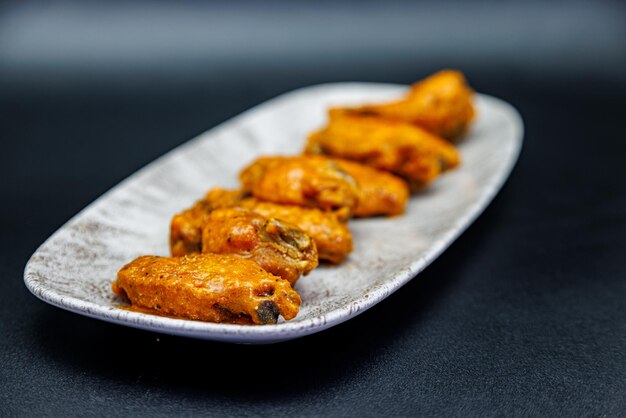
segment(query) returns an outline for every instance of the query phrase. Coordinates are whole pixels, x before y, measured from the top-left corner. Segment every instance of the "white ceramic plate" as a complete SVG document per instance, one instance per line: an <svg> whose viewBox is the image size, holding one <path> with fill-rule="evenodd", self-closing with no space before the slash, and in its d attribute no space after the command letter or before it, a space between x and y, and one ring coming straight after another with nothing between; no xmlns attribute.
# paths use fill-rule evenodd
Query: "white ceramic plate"
<svg viewBox="0 0 626 418"><path fill-rule="evenodd" d="M459 169L441 176L426 192L412 198L405 216L350 221L356 250L341 267L322 266L297 282L296 289L304 300L296 319L274 325L248 326L209 323L156 316L119 309L124 302L112 293L111 285L120 266L143 254L168 255L169 222L173 214L190 205L212 186L237 187L237 171L262 154L295 154L302 150L307 133L325 123L325 111L330 105L355 104L393 99L401 95L407 86L367 83L336 83L303 88L266 102L195 138L145 167L115 187L86 208L50 237L32 256L25 269L25 282L30 291L45 302L87 316L128 326L189 337L241 343L266 343L282 341L312 334L346 321L381 301L414 277L450 245L485 208L503 184L515 163L522 144L523 124L516 110L501 100L483 95L476 96L478 116L470 132L460 146L463 162Z"/></svg>

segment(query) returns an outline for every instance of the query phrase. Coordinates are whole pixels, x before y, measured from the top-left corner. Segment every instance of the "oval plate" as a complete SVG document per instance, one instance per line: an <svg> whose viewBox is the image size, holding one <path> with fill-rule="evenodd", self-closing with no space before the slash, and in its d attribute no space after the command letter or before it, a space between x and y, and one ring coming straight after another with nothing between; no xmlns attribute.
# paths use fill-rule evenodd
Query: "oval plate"
<svg viewBox="0 0 626 418"><path fill-rule="evenodd" d="M350 221L356 249L340 267L322 266L297 282L296 289L304 300L296 319L274 325L250 326L210 323L156 316L119 309L125 302L112 293L111 284L121 266L142 254L168 255L169 222L173 214L189 206L211 187L237 187L238 170L262 154L295 154L301 152L307 134L325 123L327 108L332 105L352 105L395 99L404 93L406 86L371 83L336 83L303 88L268 101L212 129L163 156L137 172L92 203L51 236L33 255L26 266L24 279L29 290L43 301L70 311L106 321L167 334L239 343L269 343L283 341L315 333L350 319L381 301L417 275L456 239L486 207L504 183L516 161L522 144L523 126L521 118L513 107L493 97L477 94L475 98L478 116L470 131L459 147L464 162L458 169L444 175L425 192L413 197L404 216Z"/></svg>

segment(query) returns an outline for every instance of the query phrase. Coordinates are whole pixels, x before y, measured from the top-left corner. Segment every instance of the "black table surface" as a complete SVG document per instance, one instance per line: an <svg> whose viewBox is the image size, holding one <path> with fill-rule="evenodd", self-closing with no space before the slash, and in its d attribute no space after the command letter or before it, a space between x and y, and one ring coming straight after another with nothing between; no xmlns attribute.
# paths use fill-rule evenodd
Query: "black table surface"
<svg viewBox="0 0 626 418"><path fill-rule="evenodd" d="M146 90L117 81L86 84L74 90L0 94L0 183L2 232L0 238L0 415L164 414L269 415L623 415L626 411L626 198L624 122L626 118L626 82L592 74L549 74L503 66L487 68L472 64L462 68L476 90L502 98L517 107L525 120L525 142L519 161L504 187L488 208L451 247L406 286L360 316L324 332L293 341L267 346L232 345L157 334L98 321L58 309L36 299L23 285L23 269L28 258L46 238L83 207L143 165L203 131L260 102L297 87L328 81L360 80L407 83L434 70L409 60L399 65L353 69L347 62L333 66L230 74L217 81L198 83L183 79Z"/></svg>

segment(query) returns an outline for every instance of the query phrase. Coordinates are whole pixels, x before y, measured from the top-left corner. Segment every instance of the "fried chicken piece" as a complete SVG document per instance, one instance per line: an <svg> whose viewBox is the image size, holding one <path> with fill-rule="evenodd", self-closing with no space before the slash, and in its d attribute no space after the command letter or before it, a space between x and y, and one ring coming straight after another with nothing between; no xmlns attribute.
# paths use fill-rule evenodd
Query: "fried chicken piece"
<svg viewBox="0 0 626 418"><path fill-rule="evenodd" d="M432 182L439 174L460 165L460 155L453 145L421 128L407 123L368 116L341 114L332 115L326 127L310 134L305 152L311 154L322 154L354 161L382 170L391 172L408 180L413 189L418 189Z"/></svg>
<svg viewBox="0 0 626 418"><path fill-rule="evenodd" d="M287 320L294 318L298 313L301 299L288 282L265 271L254 262L231 255L217 254L199 254L181 257L142 256L124 266L118 273L117 279L113 284L113 291L118 295L127 297L133 305L160 313L195 320L241 324L275 324L280 314Z"/></svg>
<svg viewBox="0 0 626 418"><path fill-rule="evenodd" d="M212 211L207 217L202 232L202 253L233 254L243 258L248 258L254 261L265 270L288 281L293 285L301 274L306 274L318 266L318 255L315 243L307 234L297 227L287 222L271 217L266 217L242 208L223 208Z"/></svg>
<svg viewBox="0 0 626 418"><path fill-rule="evenodd" d="M220 189L211 189L203 199L196 203L194 207L176 215L172 221L170 240L172 255L177 256L200 252L202 248L202 229L206 223L212 209L228 203L231 207L240 206L268 218L276 218L295 225L309 235L315 241L319 258L334 263L340 263L353 249L352 237L347 225L348 213L344 211L325 211L315 208L309 208L292 205L282 205L274 203L261 201L255 198L242 199L243 193L239 191Z"/></svg>
<svg viewBox="0 0 626 418"><path fill-rule="evenodd" d="M340 159L334 159L341 168L355 179L361 191L361 198L354 211L353 215L356 217L367 217L379 215L398 215L404 213L410 192L407 183L402 179L389 173L358 163Z"/></svg>
<svg viewBox="0 0 626 418"><path fill-rule="evenodd" d="M241 201L240 206L266 217L277 218L295 225L307 233L316 243L319 259L337 264L343 261L353 249L352 235L341 213L325 211L315 208L310 208L292 205L282 205L270 202L261 201L255 198L248 198Z"/></svg>
<svg viewBox="0 0 626 418"><path fill-rule="evenodd" d="M462 73L457 71L445 70L436 73L412 85L406 97L398 101L377 105L367 105L359 107L335 110L364 115L371 115L411 123L421 127L439 136L449 139L453 139L464 133L476 114L472 102L473 92L468 86Z"/></svg>
<svg viewBox="0 0 626 418"><path fill-rule="evenodd" d="M242 192L238 190L228 190L219 188L215 188L208 192L204 199L197 201L194 206L174 216L171 222L170 229L170 248L173 256L181 256L192 253L196 253L201 251L202 234L202 227L206 224L208 215L214 210L220 208L236 206L243 196Z"/></svg>
<svg viewBox="0 0 626 418"><path fill-rule="evenodd" d="M323 157L313 156L276 156L259 158L244 169L240 174L240 179L244 189L258 199L278 203L320 208L324 210L335 210L345 208L350 211L355 207L358 202L360 192L354 179L340 169L336 163Z"/></svg>

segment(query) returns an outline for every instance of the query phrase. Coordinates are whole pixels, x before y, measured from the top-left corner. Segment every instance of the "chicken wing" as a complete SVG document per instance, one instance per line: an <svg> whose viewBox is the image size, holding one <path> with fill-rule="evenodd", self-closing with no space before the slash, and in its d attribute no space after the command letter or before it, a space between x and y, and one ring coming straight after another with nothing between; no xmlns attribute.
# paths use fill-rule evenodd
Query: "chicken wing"
<svg viewBox="0 0 626 418"><path fill-rule="evenodd" d="M396 174L408 180L413 188L421 188L433 181L439 174L460 164L460 155L453 145L421 128L407 123L374 117L342 114L337 114L331 117L327 126L309 136L305 152L312 154L324 154L354 161Z"/></svg>
<svg viewBox="0 0 626 418"><path fill-rule="evenodd" d="M196 203L194 207L176 215L172 221L170 239L172 255L177 256L199 252L202 248L202 230L213 208L228 203L232 206L239 206L252 211L267 218L276 218L295 225L309 235L315 241L319 258L334 263L340 263L353 250L353 243L351 234L346 223L347 219L346 213L341 211L325 211L315 208L310 208L292 205L282 205L274 203L261 201L255 198L248 198L242 199L243 194L239 191L220 189L212 189L203 199ZM228 199L223 198L228 195Z"/></svg>
<svg viewBox="0 0 626 418"><path fill-rule="evenodd" d="M142 256L124 266L118 273L117 280L113 284L113 291L119 295L127 297L135 306L160 313L195 320L244 324L275 324L280 314L287 320L294 318L298 313L301 299L288 282L265 271L254 262L231 255L217 254L198 254L184 257L172 257Z"/></svg>
<svg viewBox="0 0 626 418"><path fill-rule="evenodd" d="M258 199L278 203L320 208L324 210L335 210L345 208L351 211L358 202L360 192L354 179L340 169L337 164L323 157L307 156L279 157L261 157L244 169L240 174L240 179L244 189Z"/></svg>
<svg viewBox="0 0 626 418"><path fill-rule="evenodd" d="M466 131L469 124L475 116L475 112L472 102L473 92L468 86L462 73L450 70L445 70L436 73L412 85L408 95L404 98L398 101L377 105L367 105L354 108L340 109L334 110L364 115L372 115L412 123L446 139L454 139Z"/></svg>
<svg viewBox="0 0 626 418"><path fill-rule="evenodd" d="M265 270L288 281L293 285L300 275L308 273L318 265L318 256L315 243L307 234L297 227L287 222L271 217L266 217L245 209L237 208L223 208L212 211L207 217L202 232L202 253L232 254L253 260Z"/></svg>
<svg viewBox="0 0 626 418"><path fill-rule="evenodd" d="M201 251L202 233L202 227L206 224L208 215L214 210L219 208L236 206L241 199L243 195L241 191L216 188L208 192L204 199L199 200L190 208L174 216L171 222L170 229L170 247L172 256L181 256L192 253L196 253Z"/></svg>
<svg viewBox="0 0 626 418"><path fill-rule="evenodd" d="M354 210L353 215L356 217L367 217L379 215L398 215L404 212L409 196L409 188L406 182L402 179L389 173L361 164L341 159L333 159L341 168L355 179L361 191L361 198Z"/></svg>
<svg viewBox="0 0 626 418"><path fill-rule="evenodd" d="M310 208L292 205L282 205L270 202L261 201L255 198L248 198L241 201L240 206L253 211L267 217L277 218L295 225L307 233L316 243L319 259L338 264L344 260L353 249L352 235L341 213L325 211L314 208Z"/></svg>

